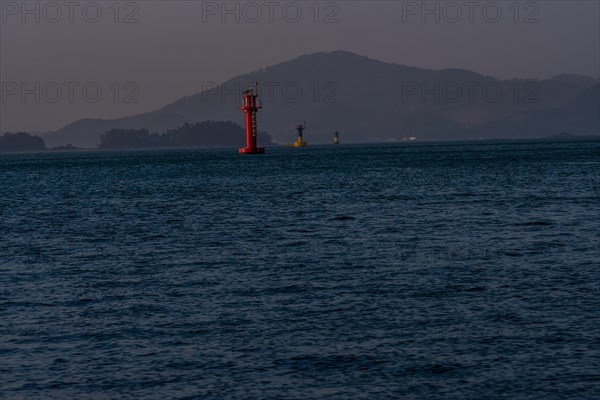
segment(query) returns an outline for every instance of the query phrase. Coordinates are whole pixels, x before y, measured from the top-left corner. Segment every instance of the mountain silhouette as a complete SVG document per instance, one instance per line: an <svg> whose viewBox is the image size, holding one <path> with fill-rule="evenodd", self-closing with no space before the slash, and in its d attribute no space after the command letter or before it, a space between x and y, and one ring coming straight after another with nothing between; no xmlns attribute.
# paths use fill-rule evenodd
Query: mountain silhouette
<svg viewBox="0 0 600 400"><path fill-rule="evenodd" d="M470 138L482 137L482 135L491 135L495 137L509 138L532 137L545 137L555 135L561 132L568 132L583 135L600 135L600 83L586 90L574 100L563 106L550 110L538 110L521 112L493 123L489 123L479 127L471 133Z"/></svg>
<svg viewBox="0 0 600 400"><path fill-rule="evenodd" d="M232 121L243 125L243 114L239 109L241 93L250 83L261 82L264 109L259 114L259 128L268 132L277 143L292 142L295 136L295 126L305 120L307 125L306 138L312 143L330 143L336 130L341 132L342 142L369 142L396 141L412 135L421 140L446 140L480 138L514 138L543 137L553 134L558 128L576 134L598 134L599 107L594 94L598 89L595 79L576 75L561 75L548 80L522 79L503 80L461 69L431 70L384 62L344 51L308 54L264 69L235 77L219 85L207 83L205 91L183 98L158 110L134 116L112 120L88 119L77 121L44 137L49 146L71 143L77 146L95 147L100 141L100 135L113 129L144 129L160 132L189 123L211 120ZM544 119L552 115L553 126Z"/></svg>

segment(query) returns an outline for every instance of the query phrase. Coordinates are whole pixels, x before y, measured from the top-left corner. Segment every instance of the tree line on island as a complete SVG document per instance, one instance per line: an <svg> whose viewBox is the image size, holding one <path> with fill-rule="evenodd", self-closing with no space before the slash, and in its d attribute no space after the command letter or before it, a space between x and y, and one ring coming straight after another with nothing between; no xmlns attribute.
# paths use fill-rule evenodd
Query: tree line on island
<svg viewBox="0 0 600 400"><path fill-rule="evenodd" d="M192 124L187 123L177 128L168 130L162 134L153 133L146 129L113 129L101 135L99 148L106 149L137 148L154 148L219 147L242 146L245 142L245 133L243 128L239 125L230 121L206 121ZM259 135L259 142L272 145L271 135L262 131Z"/></svg>
<svg viewBox="0 0 600 400"><path fill-rule="evenodd" d="M100 149L138 149L161 148L182 148L225 147L243 146L245 142L245 131L239 124L229 121L206 121L197 123L186 123L179 127L162 133L151 132L147 129L112 129L100 136L100 144L96 147ZM0 151L5 152L38 151L48 150L43 138L27 133L21 132L19 133L6 133L0 137ZM260 132L259 141L265 145L273 145L272 137L267 132ZM77 150L72 146L63 146L51 150Z"/></svg>
<svg viewBox="0 0 600 400"><path fill-rule="evenodd" d="M12 133L8 132L0 136L0 152L11 152L34 151L42 151L47 150L46 144L42 138L25 132Z"/></svg>

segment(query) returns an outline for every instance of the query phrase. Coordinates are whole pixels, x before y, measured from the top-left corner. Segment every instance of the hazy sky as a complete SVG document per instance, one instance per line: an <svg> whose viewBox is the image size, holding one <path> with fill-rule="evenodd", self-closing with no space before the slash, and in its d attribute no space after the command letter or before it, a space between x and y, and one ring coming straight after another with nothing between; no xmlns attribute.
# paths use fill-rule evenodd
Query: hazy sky
<svg viewBox="0 0 600 400"><path fill-rule="evenodd" d="M0 71L1 91L0 131L45 131L57 129L80 118L113 118L153 110L184 96L200 91L205 83L220 81L308 53L321 51L346 50L385 61L433 69L454 67L468 69L500 78L547 78L563 73L585 74L598 79L600 72L600 1L454 1L366 1L256 1L223 2L189 1L53 1L27 2L0 0Z"/></svg>

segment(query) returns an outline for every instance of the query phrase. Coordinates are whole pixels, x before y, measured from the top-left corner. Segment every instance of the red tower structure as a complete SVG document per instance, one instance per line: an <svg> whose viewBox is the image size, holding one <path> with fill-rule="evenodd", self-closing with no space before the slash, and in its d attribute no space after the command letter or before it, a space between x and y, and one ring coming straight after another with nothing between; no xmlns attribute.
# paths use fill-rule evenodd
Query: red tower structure
<svg viewBox="0 0 600 400"><path fill-rule="evenodd" d="M257 146L257 137L258 133L257 126L257 113L259 109L262 109L262 105L258 99L258 83L255 84L255 89L251 88L243 92L243 103L241 109L245 114L246 134L246 147L238 149L240 154L260 154L265 153L265 149Z"/></svg>

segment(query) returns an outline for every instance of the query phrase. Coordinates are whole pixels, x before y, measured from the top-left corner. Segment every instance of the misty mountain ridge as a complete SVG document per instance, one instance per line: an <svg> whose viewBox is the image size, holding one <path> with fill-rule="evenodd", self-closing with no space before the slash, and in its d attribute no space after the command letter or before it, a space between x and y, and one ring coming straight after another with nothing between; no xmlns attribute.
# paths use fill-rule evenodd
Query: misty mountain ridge
<svg viewBox="0 0 600 400"><path fill-rule="evenodd" d="M279 143L292 142L295 135L295 125L305 120L307 124L306 139L312 143L331 143L333 132L340 131L343 142L371 142L396 141L412 135L420 140L442 140L546 137L564 130L576 135L596 135L600 133L600 107L597 101L600 85L598 81L584 76L565 74L547 80L499 79L463 69L432 70L385 62L342 51L306 55L233 78L219 85L204 83L206 90L180 99L158 110L115 120L83 119L43 136L50 146L70 144L94 148L100 141L100 135L113 129L147 129L154 132L161 132L189 123L211 120L233 121L243 125L244 115L240 110L241 92L252 82L261 82L261 97L264 107L258 114L259 129L267 132Z"/></svg>
<svg viewBox="0 0 600 400"><path fill-rule="evenodd" d="M599 83L600 81L587 76L578 75L572 74L562 74L552 78L551 80L555 80L560 81L567 83L573 84L573 85L581 87L583 89L587 89Z"/></svg>

